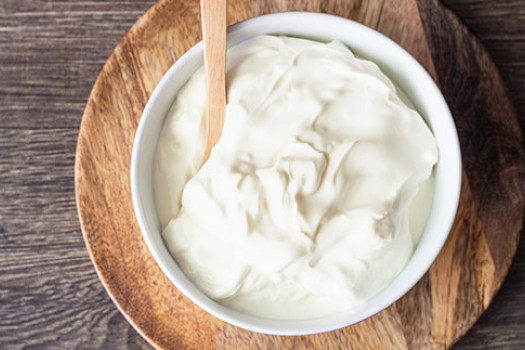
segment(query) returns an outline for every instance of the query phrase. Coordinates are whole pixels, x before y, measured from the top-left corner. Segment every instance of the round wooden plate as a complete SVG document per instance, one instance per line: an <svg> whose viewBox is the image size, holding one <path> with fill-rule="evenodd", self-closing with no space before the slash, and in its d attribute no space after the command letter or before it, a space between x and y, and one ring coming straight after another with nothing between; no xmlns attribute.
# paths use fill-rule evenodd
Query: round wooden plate
<svg viewBox="0 0 525 350"><path fill-rule="evenodd" d="M440 85L454 115L461 141L464 169L462 194L456 220L447 243L430 270L412 290L388 309L360 323L341 330L317 335L296 337L271 336L249 332L215 319L186 299L165 277L148 251L134 216L130 192L130 157L136 128L146 102L160 79L176 59L200 39L198 1L161 0L136 23L119 44L98 77L87 105L80 129L75 168L77 202L84 237L96 269L113 300L135 328L155 347L169 349L258 348L303 349L367 348L378 349L417 349L450 347L471 327L490 303L506 275L517 247L524 214L525 172L522 138L516 115L498 72L486 51L453 14L435 0L366 1L332 0L287 1L283 0L229 0L229 24L266 13L298 10L330 13L355 20L376 29L396 41L416 57Z"/></svg>

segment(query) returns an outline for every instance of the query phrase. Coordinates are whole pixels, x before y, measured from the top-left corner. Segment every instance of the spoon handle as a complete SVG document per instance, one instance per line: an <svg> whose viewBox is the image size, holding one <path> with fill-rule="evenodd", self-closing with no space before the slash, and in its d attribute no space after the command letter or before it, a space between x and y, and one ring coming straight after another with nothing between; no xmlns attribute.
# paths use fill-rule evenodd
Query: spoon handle
<svg viewBox="0 0 525 350"><path fill-rule="evenodd" d="M205 124L207 136L205 153L203 163L207 161L212 148L218 141L221 135L224 123L226 103L226 79L225 75L226 65L226 32L227 0L201 0L201 18L204 46L204 60L206 73L207 91L206 124Z"/></svg>

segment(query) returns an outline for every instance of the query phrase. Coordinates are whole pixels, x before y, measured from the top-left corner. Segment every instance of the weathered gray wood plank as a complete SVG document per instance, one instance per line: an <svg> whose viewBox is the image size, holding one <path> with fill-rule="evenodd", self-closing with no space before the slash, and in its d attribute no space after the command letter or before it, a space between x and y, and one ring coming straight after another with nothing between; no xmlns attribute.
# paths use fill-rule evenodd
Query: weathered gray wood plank
<svg viewBox="0 0 525 350"><path fill-rule="evenodd" d="M85 102L99 71L116 44L138 17L152 5L153 1L1 1L0 6L0 129L0 176L0 349L89 349L151 348L131 327L109 299L92 266L81 235L76 212L73 184L73 168L77 134Z"/></svg>
<svg viewBox="0 0 525 350"><path fill-rule="evenodd" d="M55 1L7 0L0 3L0 127L35 128L78 128L81 116L92 86L102 66L120 39L134 23L155 1Z"/></svg>
<svg viewBox="0 0 525 350"><path fill-rule="evenodd" d="M131 348L149 348L145 342L130 326L112 303L96 275L84 245L77 218L73 188L73 165L77 134L77 130L48 130L0 129L0 342L0 349L36 349L45 348L56 349L93 348L102 349Z"/></svg>

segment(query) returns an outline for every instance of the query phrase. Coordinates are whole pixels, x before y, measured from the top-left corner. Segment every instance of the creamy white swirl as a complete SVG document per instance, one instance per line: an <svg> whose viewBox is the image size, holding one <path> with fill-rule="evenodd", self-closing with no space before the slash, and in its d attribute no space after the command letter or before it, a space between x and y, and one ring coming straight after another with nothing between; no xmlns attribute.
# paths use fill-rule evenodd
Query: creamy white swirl
<svg viewBox="0 0 525 350"><path fill-rule="evenodd" d="M205 138L201 126L205 103L205 83L202 69L195 73L179 94L167 118L159 140L155 169L155 186L157 205L165 242L180 267L210 297L243 311L262 316L285 319L314 317L353 307L380 291L399 273L411 255L427 216L432 194L431 173L438 156L434 137L422 118L409 104L396 87L373 62L357 58L340 42L325 43L288 37L261 36L231 48L228 53L228 102L223 133L207 162L200 168Z"/></svg>

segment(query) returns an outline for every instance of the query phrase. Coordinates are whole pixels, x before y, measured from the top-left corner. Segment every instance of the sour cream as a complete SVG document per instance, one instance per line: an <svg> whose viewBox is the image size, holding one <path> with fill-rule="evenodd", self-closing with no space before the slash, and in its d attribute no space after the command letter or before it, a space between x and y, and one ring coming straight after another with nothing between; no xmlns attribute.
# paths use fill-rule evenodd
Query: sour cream
<svg viewBox="0 0 525 350"><path fill-rule="evenodd" d="M211 298L242 311L259 316L282 319L297 319L321 316L354 307L373 296L395 278L411 256L427 217L432 197L432 169L438 158L436 143L430 130L402 93L373 62L358 58L340 42L325 43L289 37L261 36L235 46L228 51L227 106L224 130L208 161L201 167L205 142L202 125L205 103L205 79L203 69L197 71L179 93L164 125L158 145L154 173L157 208L165 242L177 263L191 280Z"/></svg>

